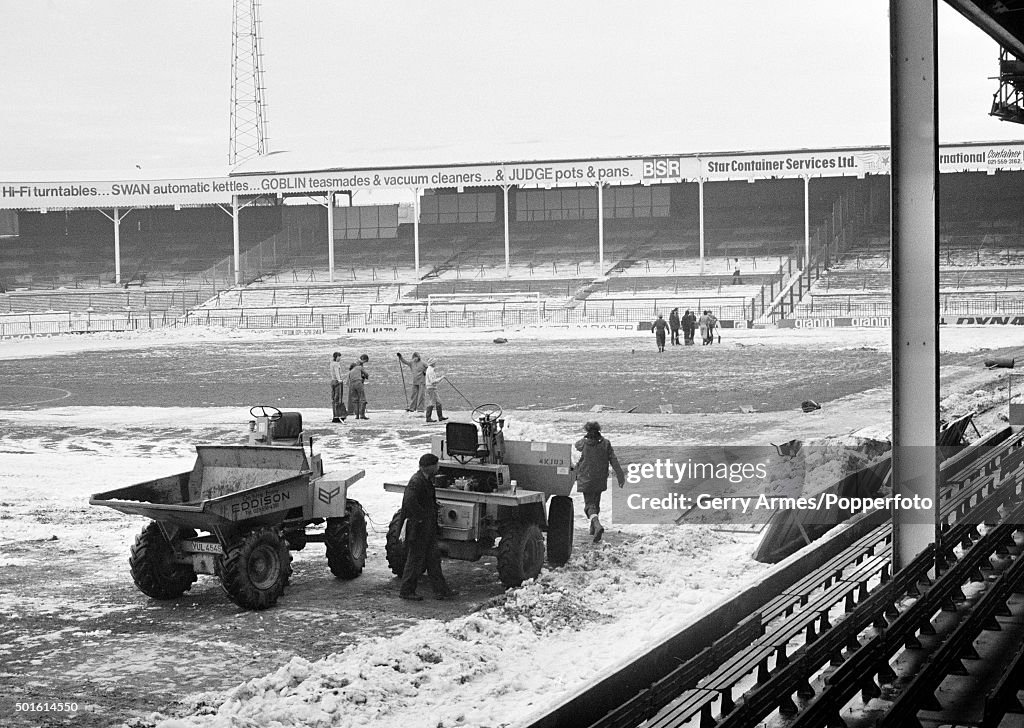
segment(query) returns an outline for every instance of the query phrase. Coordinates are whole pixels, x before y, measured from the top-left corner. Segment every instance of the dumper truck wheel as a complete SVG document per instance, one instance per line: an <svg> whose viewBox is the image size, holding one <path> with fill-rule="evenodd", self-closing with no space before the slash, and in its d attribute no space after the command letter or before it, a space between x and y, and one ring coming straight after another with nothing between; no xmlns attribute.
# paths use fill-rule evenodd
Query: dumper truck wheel
<svg viewBox="0 0 1024 728"><path fill-rule="evenodd" d="M179 597L198 579L191 564L176 562L175 545L168 541L158 523L154 521L149 523L137 537L131 549L129 561L132 578L139 589L145 594L155 599L173 599ZM180 530L175 542L196 536L196 532L190 529Z"/></svg>
<svg viewBox="0 0 1024 728"><path fill-rule="evenodd" d="M218 579L220 579L223 585L223 578L224 556L218 556L215 562L215 574ZM290 562L285 572L285 586L290 585L290 578L294 572ZM291 542L289 542L289 546L291 549Z"/></svg>
<svg viewBox="0 0 1024 728"><path fill-rule="evenodd" d="M519 586L523 581L536 577L540 572L544 562L545 554L544 537L537 523L513 522L503 533L498 546L497 559L497 566L500 580L505 587Z"/></svg>
<svg viewBox="0 0 1024 728"><path fill-rule="evenodd" d="M367 531L365 514L360 504L356 501L349 499L346 504L346 515L341 518L328 518L325 535L326 553L329 567L334 576L344 579L351 579L360 575L365 564L367 547Z"/></svg>
<svg viewBox="0 0 1024 728"><path fill-rule="evenodd" d="M548 511L547 554L547 561L554 566L561 566L568 562L572 552L573 546L574 527L573 520L574 516L572 499L567 496L552 496Z"/></svg>
<svg viewBox="0 0 1024 728"><path fill-rule="evenodd" d="M273 606L284 590L291 572L291 557L287 543L276 530L266 527L260 527L246 534L243 539L230 547L225 553L220 566L221 584L230 599L243 608L259 610Z"/></svg>
<svg viewBox="0 0 1024 728"><path fill-rule="evenodd" d="M402 576L406 560L407 554L405 546L399 540L399 536L403 520L403 515L400 508L394 515L389 525L386 540L386 559L389 567L395 576Z"/></svg>

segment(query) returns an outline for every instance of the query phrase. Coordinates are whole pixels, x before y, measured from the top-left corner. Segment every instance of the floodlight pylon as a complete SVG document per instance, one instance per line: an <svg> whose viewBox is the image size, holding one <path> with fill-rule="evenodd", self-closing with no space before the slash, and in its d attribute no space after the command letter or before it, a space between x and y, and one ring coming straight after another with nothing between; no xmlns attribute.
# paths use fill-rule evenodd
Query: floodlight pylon
<svg viewBox="0 0 1024 728"><path fill-rule="evenodd" d="M994 95L990 114L1002 120L1017 123L1024 123L1024 61L1019 60L1005 48L1000 48L998 88Z"/></svg>
<svg viewBox="0 0 1024 728"><path fill-rule="evenodd" d="M269 153L264 79L262 66L260 0L234 0L232 26L232 71L229 154L229 165L233 166L255 156Z"/></svg>

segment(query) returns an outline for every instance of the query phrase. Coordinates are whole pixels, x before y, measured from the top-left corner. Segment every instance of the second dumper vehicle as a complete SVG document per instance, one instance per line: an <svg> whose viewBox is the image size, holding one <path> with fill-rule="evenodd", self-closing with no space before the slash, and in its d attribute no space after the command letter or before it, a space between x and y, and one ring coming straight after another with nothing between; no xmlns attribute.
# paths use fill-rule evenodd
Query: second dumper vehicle
<svg viewBox="0 0 1024 728"><path fill-rule="evenodd" d="M573 544L573 501L569 496L574 483L570 444L504 440L502 410L497 404L484 404L472 410L472 422L447 422L444 434L432 437L432 452L440 458L440 468L434 482L438 504L438 547L447 558L475 561L487 554L496 554L498 575L503 585L510 588L539 575L545 560L558 567L570 560ZM391 519L386 542L387 561L394 574L401 575L405 565L405 548L399 539L403 518L401 509ZM404 493L406 484L387 482L384 486L388 492Z"/></svg>

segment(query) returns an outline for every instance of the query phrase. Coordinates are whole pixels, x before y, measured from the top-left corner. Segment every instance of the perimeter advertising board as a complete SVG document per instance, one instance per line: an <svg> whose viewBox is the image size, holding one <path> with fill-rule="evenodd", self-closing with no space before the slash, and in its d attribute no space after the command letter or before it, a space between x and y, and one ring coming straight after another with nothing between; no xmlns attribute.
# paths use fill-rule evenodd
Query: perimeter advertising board
<svg viewBox="0 0 1024 728"><path fill-rule="evenodd" d="M298 194L320 195L336 190L427 189L510 185L521 188L591 186L599 183L629 185L654 178L644 174L645 166L654 170L656 159L615 159L442 167L394 168L241 175L231 177L158 180L57 181L51 182L0 181L0 209L73 208L100 208L213 204L230 204L233 195ZM671 162L657 165L659 169L679 169L679 157L674 157Z"/></svg>
<svg viewBox="0 0 1024 728"><path fill-rule="evenodd" d="M890 150L886 147L854 149L765 153L749 153L700 157L701 175L706 181L784 178L884 175L890 174L891 164ZM948 145L940 147L939 163L940 173L1015 171L1024 170L1024 145L1008 143L1004 144Z"/></svg>
<svg viewBox="0 0 1024 728"><path fill-rule="evenodd" d="M882 175L890 172L890 154L887 147L870 148L628 158L492 164L240 174L211 177L145 180L136 179L36 181L0 180L0 209L85 208L229 204L233 195L321 195L333 190L422 189L509 186L521 188L581 187L602 184L621 185L654 184L698 180L713 181L816 177ZM1004 143L941 146L939 157L942 173L1024 171L1024 144Z"/></svg>
<svg viewBox="0 0 1024 728"><path fill-rule="evenodd" d="M615 160L588 160L572 162L552 162L424 168L368 169L349 172L322 172L244 175L235 179L246 184L251 193L321 193L331 189L360 190L393 189L423 189L512 185L518 187L592 186L600 182L619 184L639 184L642 178L644 160L634 159Z"/></svg>
<svg viewBox="0 0 1024 728"><path fill-rule="evenodd" d="M136 206L166 206L181 205L230 204L232 194L246 194L247 184L243 180L224 178L209 178L144 180L72 181L48 182L0 181L0 209L71 208L124 208Z"/></svg>
<svg viewBox="0 0 1024 728"><path fill-rule="evenodd" d="M860 317L815 317L792 319L782 319L777 324L779 328L792 328L811 329L853 327L879 327L888 328L892 326L891 316L862 316ZM1024 316L1018 315L978 315L972 316L940 317L938 323L942 325L992 326L1024 326Z"/></svg>
<svg viewBox="0 0 1024 728"><path fill-rule="evenodd" d="M833 151L790 153L750 154L705 157L701 159L703 166L703 175L706 180L723 180L815 177L824 176L863 176L867 174L887 174L889 166L889 152L885 151Z"/></svg>

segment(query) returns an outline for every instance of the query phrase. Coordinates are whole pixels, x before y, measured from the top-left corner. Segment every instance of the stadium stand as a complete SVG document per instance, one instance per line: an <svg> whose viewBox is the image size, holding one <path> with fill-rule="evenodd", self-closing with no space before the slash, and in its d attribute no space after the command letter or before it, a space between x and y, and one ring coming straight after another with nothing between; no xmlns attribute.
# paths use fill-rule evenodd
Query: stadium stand
<svg viewBox="0 0 1024 728"><path fill-rule="evenodd" d="M335 270L329 270L326 209L318 205L255 205L240 215L241 257L236 287L230 215L215 207L131 210L121 227L121 284L114 284L111 222L98 211L19 212L19 234L0 247L0 335L16 317L41 317L140 318L162 325L199 320L258 325L428 325L428 307L448 321L458 313L460 325L498 325L514 321L561 323L638 323L675 308L713 311L721 319L770 324L789 317L886 316L890 311L888 177L815 178L809 185L810 260L805 261L803 180L721 182L705 185L703 267L699 255L698 191L696 183L610 188L605 193L604 264L599 262L592 188L510 192L509 264L507 268L501 190L480 188L464 193L443 190L424 197L419 228L420 268L414 269L414 226L399 205L335 209ZM1024 173L990 175L962 173L943 176L942 196L940 305L947 314L1013 314L1024 312L1024 216L1015 204L1024 187Z"/></svg>
<svg viewBox="0 0 1024 728"><path fill-rule="evenodd" d="M1015 200L1024 189L1024 174L1008 174L999 184L988 174L963 173L945 176L940 190L939 293L939 313L962 316L1024 314L1024 221ZM890 316L892 291L888 237L881 230L869 231L815 282L793 311L794 318L849 316Z"/></svg>

